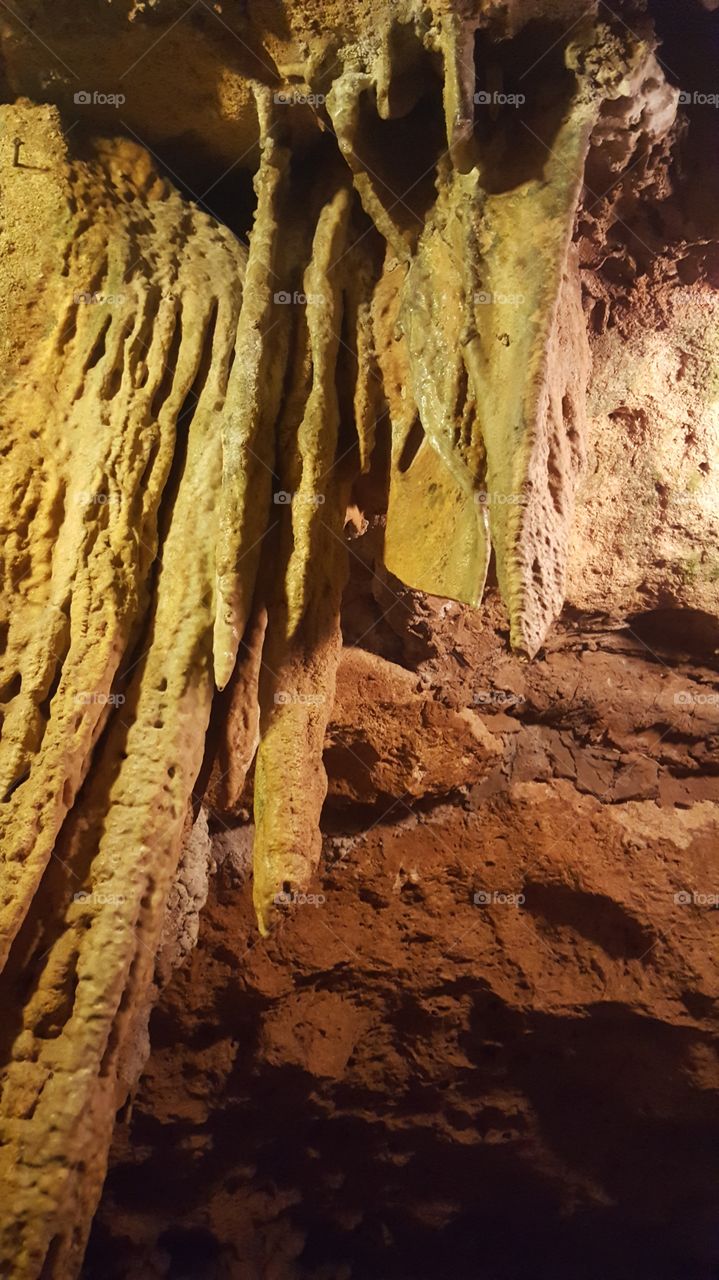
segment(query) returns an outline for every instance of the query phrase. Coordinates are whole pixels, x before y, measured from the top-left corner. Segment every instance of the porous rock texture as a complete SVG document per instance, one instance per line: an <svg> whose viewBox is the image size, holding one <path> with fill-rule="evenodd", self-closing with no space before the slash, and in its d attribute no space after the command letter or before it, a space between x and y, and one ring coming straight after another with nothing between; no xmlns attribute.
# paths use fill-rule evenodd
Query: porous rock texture
<svg viewBox="0 0 719 1280"><path fill-rule="evenodd" d="M168 988L152 1019L153 1053L131 1106L116 1130L110 1171L87 1261L86 1277L280 1277L285 1280L450 1278L708 1280L716 1271L717 911L675 896L715 892L719 786L715 756L719 727L716 704L676 702L715 689L716 661L665 649L655 633L656 661L630 632L562 630L546 653L527 668L509 656L497 632L463 607L405 597L390 635L380 626L374 642L394 659L347 649L324 758L330 775L321 874L268 941L257 938L252 917L249 828L227 813L210 816L214 871L197 950ZM454 743L451 761L436 752L438 733Z"/></svg>
<svg viewBox="0 0 719 1280"><path fill-rule="evenodd" d="M91 159L68 165L54 108L3 107L5 137L21 132L29 169L8 183L13 151L5 145L4 251L23 247L24 272L7 304L11 349L2 408L6 437L13 445L3 456L3 536L8 609L3 660L3 1059L3 1258L17 1276L76 1269L102 1174L122 1077L122 1044L152 977L168 892L175 876L188 803L200 767L210 709L216 504L222 461L215 414L224 397L240 302L244 253L234 236L182 201L133 142L100 144ZM23 309L34 323L22 326Z"/></svg>
<svg viewBox="0 0 719 1280"><path fill-rule="evenodd" d="M706 12L666 63L656 43L673 10L564 4L336 6L151 2L82 7L62 1L2 11L5 105L2 112L3 516L8 612L3 660L3 919L0 1269L23 1280L78 1274L119 1108L111 1169L86 1275L358 1280L366 1276L710 1278L716 1273L716 907L717 775L717 236L715 179L696 180L710 133L706 103L693 106Z"/></svg>

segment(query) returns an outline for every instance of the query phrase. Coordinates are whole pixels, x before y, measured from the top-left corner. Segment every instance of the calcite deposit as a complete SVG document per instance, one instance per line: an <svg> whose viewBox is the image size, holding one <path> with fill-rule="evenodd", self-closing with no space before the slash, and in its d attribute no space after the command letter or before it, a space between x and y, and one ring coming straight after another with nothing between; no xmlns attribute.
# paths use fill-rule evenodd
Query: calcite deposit
<svg viewBox="0 0 719 1280"><path fill-rule="evenodd" d="M212 696L212 642L217 504L222 464L216 409L223 403L241 300L245 253L234 237L182 201L133 142L100 143L93 158L69 165L54 108L3 107L4 136L21 134L30 169L14 171L6 148L5 251L24 220L34 221L34 240L25 253L25 275L7 301L11 340L2 416L13 448L3 454L3 522L8 614L3 670L3 1003L5 1008L3 1090L3 1253L19 1276L78 1266L84 1222L93 1211L117 1104L117 1079L126 1027L146 997L192 790L200 768ZM34 320L25 348L18 347L24 313Z"/></svg>
<svg viewBox="0 0 719 1280"><path fill-rule="evenodd" d="M666 5L460 0L341 3L21 0L0 8L0 271L3 554L0 945L0 1274L23 1280L79 1276L119 1114L110 1178L86 1275L331 1280L576 1276L583 1223L605 1280L625 1232L632 1237L627 1277L711 1280L717 1166L705 1152L716 1129L715 967L717 796L719 234L706 57L713 6L692 5L682 41ZM511 1235L515 1198L528 1240L479 1248L492 1217ZM643 1187L642 1162L676 1165L681 1195L662 1174ZM288 1134L292 1108L302 1108L301 1143ZM648 1244L657 1223L675 1242Z"/></svg>

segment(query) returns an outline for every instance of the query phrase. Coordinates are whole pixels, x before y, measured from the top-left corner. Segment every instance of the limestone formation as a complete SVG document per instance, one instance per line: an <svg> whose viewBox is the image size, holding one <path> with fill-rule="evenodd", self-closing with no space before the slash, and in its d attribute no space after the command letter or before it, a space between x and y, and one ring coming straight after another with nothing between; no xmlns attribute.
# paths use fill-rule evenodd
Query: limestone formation
<svg viewBox="0 0 719 1280"><path fill-rule="evenodd" d="M382 580L480 608L493 557L514 650L535 657L564 605L568 566L575 599L588 593L570 536L587 447L588 338L579 267L588 157L603 145L620 173L671 137L680 92L666 84L651 33L560 3L546 27L546 5L401 1L393 6L323 4L321 21L299 4L198 7L194 19L172 0L121 4L97 17L60 2L2 18L9 105L0 108L0 292L3 438L0 481L4 584L0 992L6 1013L0 1061L0 1270L20 1280L76 1276L103 1181L115 1115L142 1069L148 1011L176 961L191 950L206 889L208 840L199 806L206 792L228 814L254 803L254 904L261 934L308 885L321 855L320 817L328 787L323 758L342 647L341 606L349 563L344 523L358 485L385 485ZM205 148L253 178L246 240L202 207L205 199L158 157L180 138L191 168ZM437 731L462 744L461 771L479 786L498 750L475 712L448 714ZM371 772L370 795L421 794L420 784L391 759ZM144 64L127 93L78 89L80 83L122 84L163 39L165 81L152 87ZM516 49L542 31L537 59L519 76ZM330 752L348 738L346 706L329 737ZM407 717L420 716L419 694L404 690ZM370 676L359 659L350 670L357 690ZM226 54L217 23L236 40Z"/></svg>
<svg viewBox="0 0 719 1280"><path fill-rule="evenodd" d="M81 1260L85 1229L101 1183L118 1095L117 1065L132 1012L146 997L188 806L202 759L211 701L217 502L222 466L220 421L240 310L245 253L234 237L183 202L133 142L100 142L90 160L68 161L54 108L3 108L5 133L19 134L32 169L12 171L7 147L4 154L5 252L24 219L34 224L33 246L26 249L24 286L7 299L12 339L23 334L22 317L29 312L34 322L26 344L12 349L2 406L5 435L14 445L3 457L3 526L9 613L3 677L3 1004L9 1013L4 1029L2 1254L17 1275L72 1274Z"/></svg>

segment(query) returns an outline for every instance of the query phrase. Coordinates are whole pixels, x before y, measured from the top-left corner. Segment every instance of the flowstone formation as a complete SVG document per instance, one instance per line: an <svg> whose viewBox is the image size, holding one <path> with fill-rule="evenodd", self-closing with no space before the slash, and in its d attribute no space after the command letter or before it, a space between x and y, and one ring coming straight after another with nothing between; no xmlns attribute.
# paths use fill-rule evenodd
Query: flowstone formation
<svg viewBox="0 0 719 1280"><path fill-rule="evenodd" d="M93 1210L112 1126L123 1043L137 1003L145 998L194 783L200 767L211 702L215 532L222 462L216 415L230 392L230 365L241 302L245 252L231 235L185 204L132 142L100 144L93 158L68 164L54 109L3 108L5 137L21 134L29 168L8 181L13 155L4 148L4 231L6 242L19 234L24 274L6 302L10 342L2 410L6 436L14 445L3 457L3 536L9 617L3 661L3 1057L3 1252L10 1275L67 1274L81 1256L84 1225ZM26 348L16 345L27 315L33 321ZM27 221L34 232L23 244Z"/></svg>
<svg viewBox="0 0 719 1280"><path fill-rule="evenodd" d="M307 887L321 850L319 821L327 785L322 756L341 649L340 606L348 568L344 529L356 485L379 479L388 491L383 563L405 586L479 607L492 554L516 652L534 657L563 605L575 492L583 464L589 358L575 235L592 141L610 136L615 171L637 163L672 133L679 93L666 84L648 28L640 39L622 22L560 6L547 25L546 7L407 3L386 11L326 12L322 29L296 5L271 18L252 3L221 18L240 45L226 65L206 29L169 35L183 12L175 3L127 5L90 21L64 5L6 24L4 66L15 103L1 108L3 391L2 515L7 615L3 661L2 1041L2 1267L19 1280L76 1275L103 1180L115 1114L142 1064L143 1028L156 991L156 954L167 942L166 908L181 856L204 838L195 820L213 759L212 696L233 727L229 758L220 781L237 798L254 766L254 902L261 932L268 932L276 903ZM83 119L76 66L112 81L128 73L164 34L218 86L207 136L220 155L253 171L254 195L247 244L180 189L136 133L146 127L141 86L118 125L103 101ZM161 94L154 122L163 146L188 108ZM49 41L58 65L47 75L41 56Z"/></svg>

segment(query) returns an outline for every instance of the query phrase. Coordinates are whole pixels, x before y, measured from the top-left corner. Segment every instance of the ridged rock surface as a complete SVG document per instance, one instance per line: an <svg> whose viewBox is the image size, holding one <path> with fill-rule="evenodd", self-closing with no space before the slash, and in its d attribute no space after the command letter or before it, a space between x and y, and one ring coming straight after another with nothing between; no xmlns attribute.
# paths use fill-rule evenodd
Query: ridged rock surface
<svg viewBox="0 0 719 1280"><path fill-rule="evenodd" d="M4 82L15 105L0 107L1 512L3 553L0 946L0 1271L22 1280L64 1280L78 1274L119 1107L123 1120L87 1274L338 1280L440 1275L540 1279L577 1275L589 1252L597 1275L710 1280L717 1169L706 1152L716 1135L715 902L718 569L716 551L717 199L697 174L708 144L707 111L684 107L704 30L690 20L668 68L642 5L577 13L573 3L436 3L228 5L152 0L97 6L19 4L0 13ZM618 1250L629 1223L636 1257ZM515 1246L514 1200L527 1236ZM492 1220L509 1240L487 1243Z"/></svg>
<svg viewBox="0 0 719 1280"><path fill-rule="evenodd" d="M3 421L14 448L2 458L3 542L10 608L3 659L3 960L2 1175L2 1258L17 1277L72 1274L82 1257L84 1234L101 1186L114 1114L127 1088L117 1079L128 1026L147 998L169 888L174 879L190 795L201 765L210 707L215 584L215 524L222 460L217 411L223 404L240 306L245 252L228 232L185 204L133 142L101 143L90 160L68 164L54 109L3 108L3 127L23 137L23 164L7 182L3 235L7 254L19 232L26 274L9 298L12 376L3 393ZM35 229L31 244L23 244L29 221Z"/></svg>

